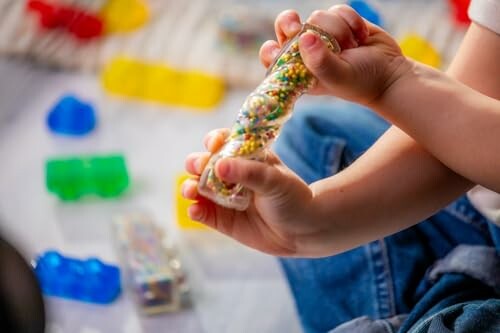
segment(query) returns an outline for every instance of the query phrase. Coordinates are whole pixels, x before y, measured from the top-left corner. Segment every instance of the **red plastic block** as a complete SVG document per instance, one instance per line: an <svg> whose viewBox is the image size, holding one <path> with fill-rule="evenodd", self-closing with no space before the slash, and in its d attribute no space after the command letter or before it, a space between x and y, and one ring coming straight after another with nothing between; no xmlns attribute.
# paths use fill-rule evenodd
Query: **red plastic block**
<svg viewBox="0 0 500 333"><path fill-rule="evenodd" d="M470 2L470 0L449 0L449 2L452 8L452 13L455 20L458 24L469 24L470 20L468 16L468 9Z"/></svg>
<svg viewBox="0 0 500 333"><path fill-rule="evenodd" d="M102 20L98 15L74 6L60 5L56 3L52 3L42 0L29 0L27 4L27 10L39 14L39 23L42 28L47 29L63 29L67 31L76 38L83 40L90 39L102 36L104 32L104 24Z"/></svg>

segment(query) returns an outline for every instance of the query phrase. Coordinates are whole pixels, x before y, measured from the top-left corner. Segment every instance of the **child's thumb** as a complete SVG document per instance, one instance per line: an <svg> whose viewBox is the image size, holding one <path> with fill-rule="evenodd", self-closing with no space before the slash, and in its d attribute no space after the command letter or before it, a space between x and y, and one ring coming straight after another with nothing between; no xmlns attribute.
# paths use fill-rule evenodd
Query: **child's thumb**
<svg viewBox="0 0 500 333"><path fill-rule="evenodd" d="M256 193L263 195L271 195L279 190L281 182L280 181L281 173L275 168L266 163L257 161L241 159L242 158L226 158L218 161L215 167L216 175L222 180L227 183L236 184L240 184Z"/></svg>
<svg viewBox="0 0 500 333"><path fill-rule="evenodd" d="M299 37L299 49L305 65L318 80L325 85L332 85L336 83L343 77L344 77L348 66L338 55L333 53L321 39L318 35L310 32L307 32Z"/></svg>

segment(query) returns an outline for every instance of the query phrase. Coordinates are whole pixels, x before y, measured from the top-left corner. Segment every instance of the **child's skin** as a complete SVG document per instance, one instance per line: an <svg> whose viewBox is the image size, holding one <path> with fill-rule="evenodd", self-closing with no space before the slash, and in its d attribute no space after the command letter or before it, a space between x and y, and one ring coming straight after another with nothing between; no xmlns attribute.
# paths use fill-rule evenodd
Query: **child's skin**
<svg viewBox="0 0 500 333"><path fill-rule="evenodd" d="M241 183L255 193L254 201L246 211L240 212L218 206L198 195L196 178L184 182L183 193L186 198L198 200L188 209L191 217L249 246L270 254L284 256L317 257L335 254L409 227L437 211L477 183L500 193L500 177L496 176L500 168L500 101L493 98L500 98L500 66L493 61L500 52L499 36L474 24L465 39L481 38L493 51L479 56L483 62L470 61L479 71L497 78L489 81L465 73L463 62L471 59L470 52L462 50L448 72L490 96L483 95L442 73L404 58L397 44L386 32L364 20L348 6L335 6L327 10L314 12L307 22L317 25L337 39L343 50L340 56L332 54L314 34L306 33L300 37L300 50L306 65L319 80L319 85L310 93L334 95L368 106L396 125L390 128L368 151L349 167L335 176L307 185L272 154L267 163L237 159L220 160L216 166L217 176L230 183ZM300 30L300 19L295 11L286 11L278 16L275 26L278 42L268 42L261 48L261 59L266 67L270 64L280 46ZM193 153L186 159L186 170L199 177L211 153ZM203 141L209 152L215 152L223 143L229 130L211 131ZM488 74L482 67L488 60L491 67Z"/></svg>

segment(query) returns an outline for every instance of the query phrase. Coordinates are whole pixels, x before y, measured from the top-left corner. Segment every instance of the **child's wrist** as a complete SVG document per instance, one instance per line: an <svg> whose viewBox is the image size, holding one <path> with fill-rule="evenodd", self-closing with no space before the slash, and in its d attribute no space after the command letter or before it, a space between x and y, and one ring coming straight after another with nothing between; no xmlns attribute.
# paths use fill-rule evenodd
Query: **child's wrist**
<svg viewBox="0 0 500 333"><path fill-rule="evenodd" d="M379 94L365 106L374 109L379 109L384 105L387 100L388 96L396 89L403 84L408 81L407 79L415 75L416 69L419 65L419 64L401 55L393 59L392 63L387 67L390 67L389 71L390 73L381 86Z"/></svg>
<svg viewBox="0 0 500 333"><path fill-rule="evenodd" d="M405 103L415 98L416 92L419 88L428 86L440 81L448 76L442 72L424 64L407 59L394 74L391 81L387 85L382 94L372 103L369 106L376 111L391 121L399 118L398 115L402 110L406 110Z"/></svg>

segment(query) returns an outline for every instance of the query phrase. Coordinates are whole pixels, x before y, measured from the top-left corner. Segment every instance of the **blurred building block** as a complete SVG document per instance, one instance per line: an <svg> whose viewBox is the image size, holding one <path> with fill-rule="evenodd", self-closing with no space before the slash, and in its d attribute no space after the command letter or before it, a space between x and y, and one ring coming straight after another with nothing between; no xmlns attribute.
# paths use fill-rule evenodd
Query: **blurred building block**
<svg viewBox="0 0 500 333"><path fill-rule="evenodd" d="M96 258L90 258L83 260L64 256L60 253L56 251L47 251L36 258L33 263L35 275L36 275L43 293L46 295L60 297L94 303L107 304L113 301L117 298L121 291L120 280L120 272L118 267L104 263Z"/></svg>
<svg viewBox="0 0 500 333"><path fill-rule="evenodd" d="M54 194L64 201L71 201L79 199L83 196L92 194L104 198L112 198L121 196L128 187L130 182L124 157L121 155L111 155L107 156L84 156L65 158L51 159L46 162L46 186L48 191Z"/></svg>
<svg viewBox="0 0 500 333"><path fill-rule="evenodd" d="M108 93L145 101L157 102L163 104L196 108L202 110L213 108L222 100L225 90L223 78L197 71L179 70L161 63L146 62L136 59L120 57L111 61L104 69L101 76L101 82L104 89Z"/></svg>
<svg viewBox="0 0 500 333"><path fill-rule="evenodd" d="M471 22L469 17L468 14L468 9L471 0L448 0L449 3L451 8L450 8L452 16L457 24L462 25L467 25Z"/></svg>
<svg viewBox="0 0 500 333"><path fill-rule="evenodd" d="M433 46L432 44L423 38L416 34L409 34L402 39L399 43L403 53L406 56L420 62L436 68L440 68L442 63L440 54L438 52Z"/></svg>
<svg viewBox="0 0 500 333"><path fill-rule="evenodd" d="M183 173L176 177L175 196L176 219L177 223L181 229L202 230L208 230L210 229L199 222L193 221L188 215L188 208L193 201L186 199L182 196L182 185L184 181L191 177L187 174Z"/></svg>
<svg viewBox="0 0 500 333"><path fill-rule="evenodd" d="M375 22L381 19L383 27L392 35L399 39L409 32L414 32L429 41L439 52L442 58L442 67L446 67L452 59L465 32L462 26L456 24L453 19L455 8L463 8L456 12L465 13L465 7L461 3L469 0L422 0L418 1L402 0L395 1L383 0L323 0L313 1L287 0L263 1L250 3L239 0L224 0L215 2L208 0L192 0L188 3L176 0L110 0L60 0L63 4L81 8L88 12L108 15L107 19L103 17L104 27L109 24L111 30L131 31L126 34L105 34L104 38L89 39L82 43L68 33L59 33L60 28L41 32L32 15L26 15L26 0L0 0L0 54L36 60L38 64L67 69L99 72L116 57L124 55L134 59L145 59L161 64L170 64L173 69L187 69L194 68L222 79L230 86L251 89L261 82L265 72L255 51L257 40L255 31L249 33L243 23L237 20L252 18L252 13L245 16L232 15L232 19L221 24L221 16L232 8L244 6L263 11L272 21L281 10L289 8L297 9L302 18L306 18L313 10L341 3L351 3L362 15ZM147 4L148 18L140 7L139 3ZM254 51L227 52L227 48L237 51L249 49ZM266 25L257 20L258 30ZM123 7L127 10L127 15L119 15ZM125 4L131 4L134 10L126 8Z"/></svg>
<svg viewBox="0 0 500 333"><path fill-rule="evenodd" d="M237 6L230 7L222 9L218 19L218 41L221 47L235 56L257 56L260 48L265 41L275 39L274 24L275 17L269 13L262 10L256 10L252 8Z"/></svg>
<svg viewBox="0 0 500 333"><path fill-rule="evenodd" d="M105 30L109 33L118 33L129 32L141 27L149 20L150 13L147 4L144 0L108 0L106 4L101 8L100 15L105 23Z"/></svg>
<svg viewBox="0 0 500 333"><path fill-rule="evenodd" d="M363 0L352 0L348 2L348 5L352 7L357 13L370 22L379 26L382 26L382 21L380 13L368 2Z"/></svg>
<svg viewBox="0 0 500 333"><path fill-rule="evenodd" d="M145 314L155 314L163 312L170 312L180 310L189 300L189 288L183 267L174 247L168 244L161 229L156 226L146 214L128 214L114 219L113 224L113 232L117 247L124 269L127 281L133 293L136 302Z"/></svg>
<svg viewBox="0 0 500 333"><path fill-rule="evenodd" d="M47 126L53 133L74 136L83 136L91 132L95 128L97 121L94 107L89 103L79 100L76 96L70 95L65 95L52 107L47 116Z"/></svg>
<svg viewBox="0 0 500 333"><path fill-rule="evenodd" d="M40 0L28 0L26 7L27 11L35 13L38 15L38 21L40 28L48 30L53 29L59 29L67 31L71 35L81 40L86 40L102 36L104 31L104 24L102 20L97 14L91 13L81 8L73 6L59 4L55 2Z"/></svg>

